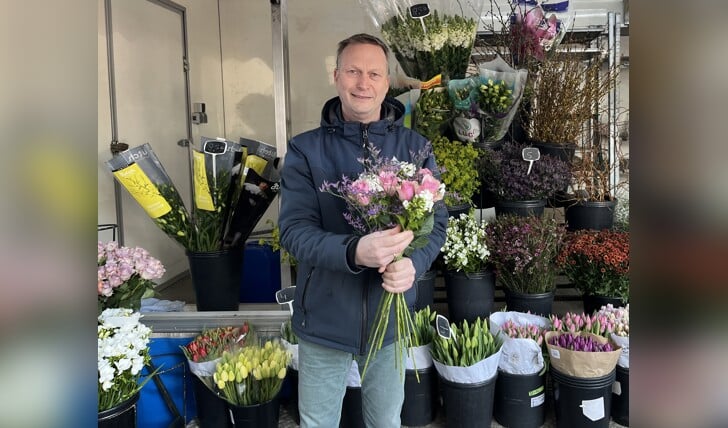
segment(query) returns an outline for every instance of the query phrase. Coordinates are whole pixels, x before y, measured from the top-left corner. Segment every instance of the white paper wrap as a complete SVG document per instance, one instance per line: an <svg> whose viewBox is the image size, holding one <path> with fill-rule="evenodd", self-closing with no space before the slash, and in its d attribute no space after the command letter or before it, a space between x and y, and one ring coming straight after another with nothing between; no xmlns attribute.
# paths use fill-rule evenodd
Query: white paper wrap
<svg viewBox="0 0 728 428"><path fill-rule="evenodd" d="M431 343L421 346L408 348L408 352L406 356L405 368L408 370L419 370L433 366L433 360L431 354Z"/></svg>
<svg viewBox="0 0 728 428"><path fill-rule="evenodd" d="M361 380L359 372L358 365L356 360L352 360L352 364L350 368L349 372L347 376L347 387L361 387Z"/></svg>
<svg viewBox="0 0 728 428"><path fill-rule="evenodd" d="M624 368L629 369L629 336L619 336L611 332L611 339L618 345L622 347L622 352L618 360L618 365Z"/></svg>
<svg viewBox="0 0 728 428"><path fill-rule="evenodd" d="M188 360L189 367L191 372L200 378L205 377L210 377L214 375L216 368L217 363L222 359L218 358L210 361L202 362L195 362Z"/></svg>
<svg viewBox="0 0 728 428"><path fill-rule="evenodd" d="M544 363L542 349L535 340L522 338L510 338L505 333L501 333L499 339L503 341L502 354L499 365L500 369L509 374L531 374L540 372L544 368ZM543 329L549 329L551 325L548 319L541 316L512 311L508 312L495 312L490 315L489 319L490 331L493 336L497 336L501 331L501 326L510 320L517 326L535 325Z"/></svg>
<svg viewBox="0 0 728 428"><path fill-rule="evenodd" d="M290 352L292 356L291 360L289 364L290 368L294 370L298 370L298 344L292 344L281 337L281 342L284 348Z"/></svg>
<svg viewBox="0 0 728 428"><path fill-rule="evenodd" d="M467 367L451 366L445 365L433 359L437 372L445 379L452 382L468 384L484 382L490 379L497 374L498 365L501 356L502 347L494 354L479 362Z"/></svg>

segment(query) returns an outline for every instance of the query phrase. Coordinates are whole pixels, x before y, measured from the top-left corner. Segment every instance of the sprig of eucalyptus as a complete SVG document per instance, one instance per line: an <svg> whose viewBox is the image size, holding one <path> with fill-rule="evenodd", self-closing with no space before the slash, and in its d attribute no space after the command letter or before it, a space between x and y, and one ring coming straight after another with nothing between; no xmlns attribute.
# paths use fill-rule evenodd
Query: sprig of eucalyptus
<svg viewBox="0 0 728 428"><path fill-rule="evenodd" d="M451 366L467 367L479 362L496 353L500 348L503 343L491 334L488 328L487 321L478 317L471 327L466 319L459 328L457 324L450 324L451 334L451 339L446 339L439 335L434 335L433 340L432 355L435 360L443 364Z"/></svg>

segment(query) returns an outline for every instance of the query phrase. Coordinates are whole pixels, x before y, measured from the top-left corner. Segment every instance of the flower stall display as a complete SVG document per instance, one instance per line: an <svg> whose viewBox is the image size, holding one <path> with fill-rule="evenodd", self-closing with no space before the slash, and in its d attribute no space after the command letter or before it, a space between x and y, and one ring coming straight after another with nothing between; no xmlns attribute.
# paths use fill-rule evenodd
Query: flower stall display
<svg viewBox="0 0 728 428"><path fill-rule="evenodd" d="M416 154L414 163L382 158L379 149L371 145L367 148L370 157L359 159L365 170L355 178L345 177L337 183L324 183L320 190L341 198L346 202L346 211L343 215L357 233L363 235L399 225L402 230L411 230L414 234L414 239L397 259L410 255L416 248L421 248L427 244L429 233L433 230L435 204L442 200L445 194L445 185L438 180L428 168L418 168L419 160L427 156L426 152ZM395 294L385 291L379 304L373 330L369 338L370 347L362 374L362 379L365 375L370 359L381 348L386 331L393 302L395 307L395 341L401 345L394 347L400 353L414 327L411 315L403 294ZM398 357L395 361L403 361Z"/></svg>
<svg viewBox="0 0 728 428"><path fill-rule="evenodd" d="M426 81L439 74L445 75L451 79L459 79L464 77L470 60L479 18L484 4L484 0L469 0L463 1L437 0L416 4L403 0L384 2L373 0L360 1L382 34L382 38L389 46L405 73L410 77Z"/></svg>
<svg viewBox="0 0 728 428"><path fill-rule="evenodd" d="M620 299L623 304L629 300L629 275L630 249L629 232L604 230L599 231L587 230L580 230L568 233L565 243L558 256L558 263L576 288L586 296L599 296Z"/></svg>
<svg viewBox="0 0 728 428"><path fill-rule="evenodd" d="M479 184L477 167L476 163L480 152L471 144L449 139L444 136L437 136L432 141L433 152L438 166L441 170L441 179L446 189L444 200L446 207L457 207L470 204L471 198L478 188Z"/></svg>
<svg viewBox="0 0 728 428"><path fill-rule="evenodd" d="M144 248L119 246L115 240L105 243L98 241L97 249L98 309L99 313L108 308L128 308L138 311L141 305L141 299L153 296L155 284L152 280L161 278L164 274L165 270L161 262L152 256Z"/></svg>
<svg viewBox="0 0 728 428"><path fill-rule="evenodd" d="M491 260L495 268L498 281L506 290L507 298L512 297L507 293L511 292L528 295L551 293L555 290L555 278L558 272L558 267L555 263L565 232L564 227L557 223L555 219L547 219L533 216L525 217L510 215L500 215L486 226L486 242L491 253ZM526 308L514 309L507 299L508 310L522 310ZM550 303L547 308L550 313Z"/></svg>
<svg viewBox="0 0 728 428"><path fill-rule="evenodd" d="M110 409L131 398L140 391L151 375L142 380L141 370L151 359L148 347L152 330L140 322L141 314L129 308L107 308L98 316L97 341L98 393L98 410L102 411Z"/></svg>

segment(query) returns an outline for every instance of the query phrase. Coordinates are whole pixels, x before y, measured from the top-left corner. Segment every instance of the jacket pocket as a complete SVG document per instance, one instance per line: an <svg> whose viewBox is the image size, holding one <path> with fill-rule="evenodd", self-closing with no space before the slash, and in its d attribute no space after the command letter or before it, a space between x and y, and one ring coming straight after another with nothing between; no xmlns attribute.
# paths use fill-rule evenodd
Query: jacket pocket
<svg viewBox="0 0 728 428"><path fill-rule="evenodd" d="M302 290L300 303L303 310L304 315L304 317L307 311L306 300L311 279L315 267L312 267L309 271L304 282L303 286L303 290Z"/></svg>

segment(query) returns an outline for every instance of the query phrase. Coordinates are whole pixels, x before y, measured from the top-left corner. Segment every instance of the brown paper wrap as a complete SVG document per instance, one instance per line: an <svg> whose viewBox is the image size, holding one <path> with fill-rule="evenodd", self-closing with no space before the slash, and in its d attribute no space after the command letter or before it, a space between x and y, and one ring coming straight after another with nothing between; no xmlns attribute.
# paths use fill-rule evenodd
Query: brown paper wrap
<svg viewBox="0 0 728 428"><path fill-rule="evenodd" d="M594 378L606 376L614 370L623 349L613 341L604 337L591 333L582 332L578 333L571 333L575 336L591 337L595 340L602 344L609 342L615 351L607 352L596 352L574 351L550 344L551 338L570 333L564 332L551 331L546 333L545 338L551 365L560 372L570 376L582 378Z"/></svg>

